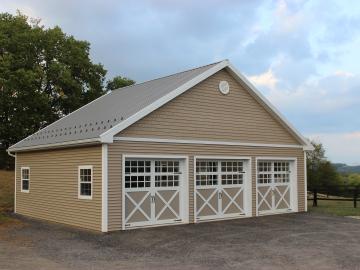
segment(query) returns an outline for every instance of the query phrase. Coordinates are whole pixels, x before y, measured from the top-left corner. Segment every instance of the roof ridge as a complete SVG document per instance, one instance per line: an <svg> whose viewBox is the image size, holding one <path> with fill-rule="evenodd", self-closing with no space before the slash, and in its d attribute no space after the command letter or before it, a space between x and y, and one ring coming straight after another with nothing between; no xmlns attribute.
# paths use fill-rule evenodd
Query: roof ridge
<svg viewBox="0 0 360 270"><path fill-rule="evenodd" d="M202 68L209 66L218 64L224 61L228 61L228 59L226 59L212 63L197 67L186 70L185 70L175 73L164 76L149 80L139 83L138 83L131 85L119 88L113 90L111 91L123 90L127 88L132 88L130 87L136 86L150 82L169 77L183 73L191 71Z"/></svg>

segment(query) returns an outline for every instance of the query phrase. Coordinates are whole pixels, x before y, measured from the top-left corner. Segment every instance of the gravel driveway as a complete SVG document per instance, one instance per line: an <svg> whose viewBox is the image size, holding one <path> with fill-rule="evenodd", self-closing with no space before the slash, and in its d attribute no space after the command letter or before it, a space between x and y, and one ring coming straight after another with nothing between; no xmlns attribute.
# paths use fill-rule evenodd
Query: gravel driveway
<svg viewBox="0 0 360 270"><path fill-rule="evenodd" d="M190 225L145 229L111 233L105 235L83 231L59 225L22 218L13 224L0 225L0 269L25 269L29 270L52 269L257 269L360 269L360 220L338 217L333 217L316 214L300 213L234 220Z"/></svg>

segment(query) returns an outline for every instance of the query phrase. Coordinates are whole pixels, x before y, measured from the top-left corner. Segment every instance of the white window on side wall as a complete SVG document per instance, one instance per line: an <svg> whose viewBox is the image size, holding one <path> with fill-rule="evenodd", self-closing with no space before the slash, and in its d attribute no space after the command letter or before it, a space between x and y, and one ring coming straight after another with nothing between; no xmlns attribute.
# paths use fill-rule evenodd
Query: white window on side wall
<svg viewBox="0 0 360 270"><path fill-rule="evenodd" d="M93 187L92 188L93 182L93 166L89 165L85 166L79 166L78 171L79 176L78 180L79 182L78 191L78 195L79 199L92 199Z"/></svg>
<svg viewBox="0 0 360 270"><path fill-rule="evenodd" d="M28 167L21 167L21 192L24 192L28 193L30 188L30 168Z"/></svg>

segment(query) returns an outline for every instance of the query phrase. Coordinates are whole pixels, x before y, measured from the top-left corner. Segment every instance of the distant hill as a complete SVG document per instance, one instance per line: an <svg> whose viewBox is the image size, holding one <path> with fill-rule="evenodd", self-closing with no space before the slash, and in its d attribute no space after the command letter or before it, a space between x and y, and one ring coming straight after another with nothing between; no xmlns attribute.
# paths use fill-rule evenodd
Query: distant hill
<svg viewBox="0 0 360 270"><path fill-rule="evenodd" d="M360 165L352 166L346 164L340 163L333 163L333 167L334 165L336 169L339 173L360 173Z"/></svg>

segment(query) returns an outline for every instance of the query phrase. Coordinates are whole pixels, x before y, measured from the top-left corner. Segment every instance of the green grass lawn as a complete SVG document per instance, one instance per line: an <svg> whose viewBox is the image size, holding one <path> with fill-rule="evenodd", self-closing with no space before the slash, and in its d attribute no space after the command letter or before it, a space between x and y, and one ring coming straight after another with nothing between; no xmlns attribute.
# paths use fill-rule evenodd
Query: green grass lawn
<svg viewBox="0 0 360 270"><path fill-rule="evenodd" d="M341 216L360 216L360 203L358 200L358 207L356 208L353 207L353 202L351 201L334 201L318 200L318 206L313 208L312 204L312 200L308 200L308 211L310 212L327 214Z"/></svg>

